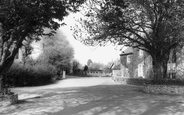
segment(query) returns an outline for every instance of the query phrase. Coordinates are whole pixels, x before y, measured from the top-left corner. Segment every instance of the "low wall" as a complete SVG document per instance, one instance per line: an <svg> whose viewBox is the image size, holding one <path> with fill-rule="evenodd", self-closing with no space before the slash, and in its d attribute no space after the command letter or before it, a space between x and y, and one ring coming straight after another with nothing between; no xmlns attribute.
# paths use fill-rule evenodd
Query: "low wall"
<svg viewBox="0 0 184 115"><path fill-rule="evenodd" d="M5 106L11 105L12 104L16 104L18 101L18 94L11 94L13 95L8 95L1 97L0 98L0 107Z"/></svg>
<svg viewBox="0 0 184 115"><path fill-rule="evenodd" d="M169 81L168 81L164 83L168 85L162 85L161 82L158 86L158 84L150 84L152 83L151 80L147 79L139 78L127 78L117 77L113 77L113 79L116 83L117 82L121 83L125 85L129 84L130 85L134 85L143 86L143 91L147 93L157 94L161 94L176 95L184 95L184 86L182 85L180 84L183 83L183 81L179 82L177 80ZM179 84L181 85L171 85L172 81L175 84Z"/></svg>
<svg viewBox="0 0 184 115"><path fill-rule="evenodd" d="M127 85L125 84L134 85L139 85L144 86L142 85L147 84L151 81L149 79L137 78L129 78L117 77L113 77L113 79L116 83L117 82Z"/></svg>
<svg viewBox="0 0 184 115"><path fill-rule="evenodd" d="M163 94L176 95L184 95L184 87L182 86L175 86L169 85L171 86L167 85L146 85L143 87L143 91L147 93L159 94Z"/></svg>

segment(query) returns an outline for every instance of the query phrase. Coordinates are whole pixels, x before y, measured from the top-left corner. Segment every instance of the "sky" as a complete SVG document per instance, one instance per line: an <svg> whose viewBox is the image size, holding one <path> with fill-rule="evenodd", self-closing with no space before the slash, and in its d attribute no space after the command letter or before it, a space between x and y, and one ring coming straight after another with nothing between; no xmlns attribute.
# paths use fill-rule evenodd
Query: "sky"
<svg viewBox="0 0 184 115"><path fill-rule="evenodd" d="M94 62L106 64L109 62L114 61L118 59L120 59L120 55L119 57L120 51L117 49L120 49L116 46L110 45L103 47L90 47L83 44L79 41L74 38L72 34L72 30L70 28L74 23L75 25L75 20L72 18L77 15L70 15L64 19L64 21L66 24L66 25L59 28L59 31L63 31L62 32L67 38L71 45L73 46L75 54L74 53L74 58L78 60L82 65L86 65L88 60L89 59L90 59ZM37 58L39 55L41 51L41 47L40 42L36 42L38 43L33 43L34 48L32 57L35 58Z"/></svg>
<svg viewBox="0 0 184 115"><path fill-rule="evenodd" d="M60 29L66 36L72 46L73 46L75 54L74 55L75 59L77 59L81 64L86 65L88 60L89 59L90 59L94 62L106 64L109 62L114 61L120 58L119 56L120 52L121 51L116 50L116 46L110 45L103 47L90 47L83 44L79 41L75 39L72 35L72 33L70 29L70 27L66 26Z"/></svg>
<svg viewBox="0 0 184 115"><path fill-rule="evenodd" d="M66 26L61 27L60 30L61 31L64 33L71 44L73 46L75 54L74 56L81 64L86 65L88 60L89 59L90 59L94 62L106 64L109 62L114 61L120 58L119 53L120 55L119 47L111 45L110 44L104 47L93 47L87 46L83 44L79 41L74 38L72 34L72 30L70 28L74 23L75 25L75 21L72 17L77 15L70 15L64 19L64 21L66 24Z"/></svg>

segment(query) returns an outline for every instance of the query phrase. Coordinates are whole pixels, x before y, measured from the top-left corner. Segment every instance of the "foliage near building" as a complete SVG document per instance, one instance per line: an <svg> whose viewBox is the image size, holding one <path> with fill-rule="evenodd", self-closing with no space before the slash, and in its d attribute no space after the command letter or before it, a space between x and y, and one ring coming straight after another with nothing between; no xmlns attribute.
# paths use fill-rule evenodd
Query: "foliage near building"
<svg viewBox="0 0 184 115"><path fill-rule="evenodd" d="M27 62L24 64L18 63L14 63L10 69L4 74L4 83L9 86L37 86L42 85L49 84L54 82L56 78L57 70L55 67L56 66L51 65L51 64L39 61L35 61L35 60L30 59L25 61Z"/></svg>
<svg viewBox="0 0 184 115"><path fill-rule="evenodd" d="M184 22L184 0L101 0L94 1L92 0L88 0L88 2L82 7L86 10L83 10L84 17L79 20L79 25L81 26L76 26L74 34L76 38L81 38L78 36L82 36L83 43L90 45L94 45L98 44L103 45L110 41L110 42L144 50L151 55L152 59L154 77L156 80L166 78L167 70L167 65L171 51L181 44L183 40ZM83 32L85 34L80 34Z"/></svg>
<svg viewBox="0 0 184 115"><path fill-rule="evenodd" d="M41 36L46 35L53 35L58 28L64 23L62 23L58 22L63 20L65 16L66 16L71 12L76 12L79 5L83 4L83 0L51 0L0 0L0 37L1 45L0 52L1 50L0 59L0 75L1 75L9 70L9 69L12 65L14 61L14 59L19 49L23 45L23 41L27 39L38 40ZM51 30L49 33L45 33L44 29L47 28Z"/></svg>

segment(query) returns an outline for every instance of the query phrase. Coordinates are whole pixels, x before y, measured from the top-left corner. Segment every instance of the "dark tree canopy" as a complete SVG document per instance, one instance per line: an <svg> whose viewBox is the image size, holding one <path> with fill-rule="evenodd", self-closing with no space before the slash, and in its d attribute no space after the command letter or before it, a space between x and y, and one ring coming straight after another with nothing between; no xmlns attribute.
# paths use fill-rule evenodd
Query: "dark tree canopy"
<svg viewBox="0 0 184 115"><path fill-rule="evenodd" d="M47 35L52 35L60 25L63 25L58 21L62 21L64 17L68 15L70 11L71 12L76 12L79 5L82 4L83 0L0 0L0 31L1 47L0 68L0 74L4 71L8 70L12 64L15 56L17 53L19 48L21 48L22 44L22 43L25 39L29 39L38 40L40 36ZM52 30L51 33L44 33L45 28Z"/></svg>
<svg viewBox="0 0 184 115"><path fill-rule="evenodd" d="M87 72L88 70L88 66L86 64L84 67L84 72Z"/></svg>
<svg viewBox="0 0 184 115"><path fill-rule="evenodd" d="M83 28L79 28L75 29L74 37L80 38L82 32L87 36L82 38L85 44L92 45L96 44L96 43L100 44L104 44L108 42L116 43L131 47L141 49L145 51L151 55L153 59L153 69L154 73L159 73L154 76L161 76L161 78L165 77L167 68L167 64L169 56L171 50L175 48L183 41L184 25L184 0L101 0L103 1L98 0L96 1L88 0L85 6L86 8L85 12L83 12L84 16L79 22Z"/></svg>
<svg viewBox="0 0 184 115"><path fill-rule="evenodd" d="M99 2L93 2L87 3L88 9L85 13L85 18L83 18L81 22L84 28L88 33L87 38L83 38L86 44L92 45L97 41L102 44L109 41L116 43L122 44L128 46L139 48L148 51L150 48L155 49L161 49L156 47L161 47L165 46L169 48L173 45L179 43L183 29L183 19L184 3L179 0L165 0L165 2L158 0L130 0L126 2L122 0L106 0L102 2L98 1ZM75 37L80 34L76 29ZM91 5L89 4L97 4L95 5ZM82 29L80 32L83 32Z"/></svg>

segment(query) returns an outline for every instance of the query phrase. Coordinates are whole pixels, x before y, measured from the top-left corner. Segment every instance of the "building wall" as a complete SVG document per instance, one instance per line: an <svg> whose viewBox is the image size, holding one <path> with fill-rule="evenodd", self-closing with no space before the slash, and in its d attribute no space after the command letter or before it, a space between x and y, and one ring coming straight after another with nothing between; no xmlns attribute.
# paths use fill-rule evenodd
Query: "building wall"
<svg viewBox="0 0 184 115"><path fill-rule="evenodd" d="M176 56L177 56L176 65L176 77L180 79L184 79L184 48L180 49L182 50L177 51Z"/></svg>
<svg viewBox="0 0 184 115"><path fill-rule="evenodd" d="M114 76L120 77L122 74L120 70L113 70L112 73L113 77Z"/></svg>
<svg viewBox="0 0 184 115"><path fill-rule="evenodd" d="M129 68L133 67L131 65L132 56L130 55L124 55L120 57L121 64L120 69L121 73L121 77L130 77L130 72ZM130 62L126 61L129 59L127 58L130 58Z"/></svg>
<svg viewBox="0 0 184 115"><path fill-rule="evenodd" d="M121 66L121 70L120 68L121 73L121 77L130 77L129 71L128 68L122 65Z"/></svg>
<svg viewBox="0 0 184 115"><path fill-rule="evenodd" d="M124 55L120 57L121 59L122 69L121 69L123 76L122 74L122 78L124 76L133 77L135 78L140 77L152 79L153 77L152 63L152 59L150 55L145 52L143 52L143 56L141 57L140 58L139 51L140 50L134 49L133 50L133 54L131 56L131 62L129 63L126 62L127 60L128 55ZM176 78L183 79L184 79L184 48L182 49L177 51L176 56ZM169 61L168 63L175 63L175 60L174 62ZM129 75L126 76L127 71L128 71ZM172 57L171 55L170 58L172 61ZM143 70L142 70L139 68L143 68ZM172 55L172 51L171 54ZM127 68L128 70L126 70Z"/></svg>
<svg viewBox="0 0 184 115"><path fill-rule="evenodd" d="M152 62L151 55L150 57L147 53L137 49L133 49L133 54L131 55L123 55L120 57L121 61L121 66L122 64L121 69L122 77L131 77L135 78L140 77L147 78L151 78L152 66ZM130 62L127 62L128 58L130 58Z"/></svg>

